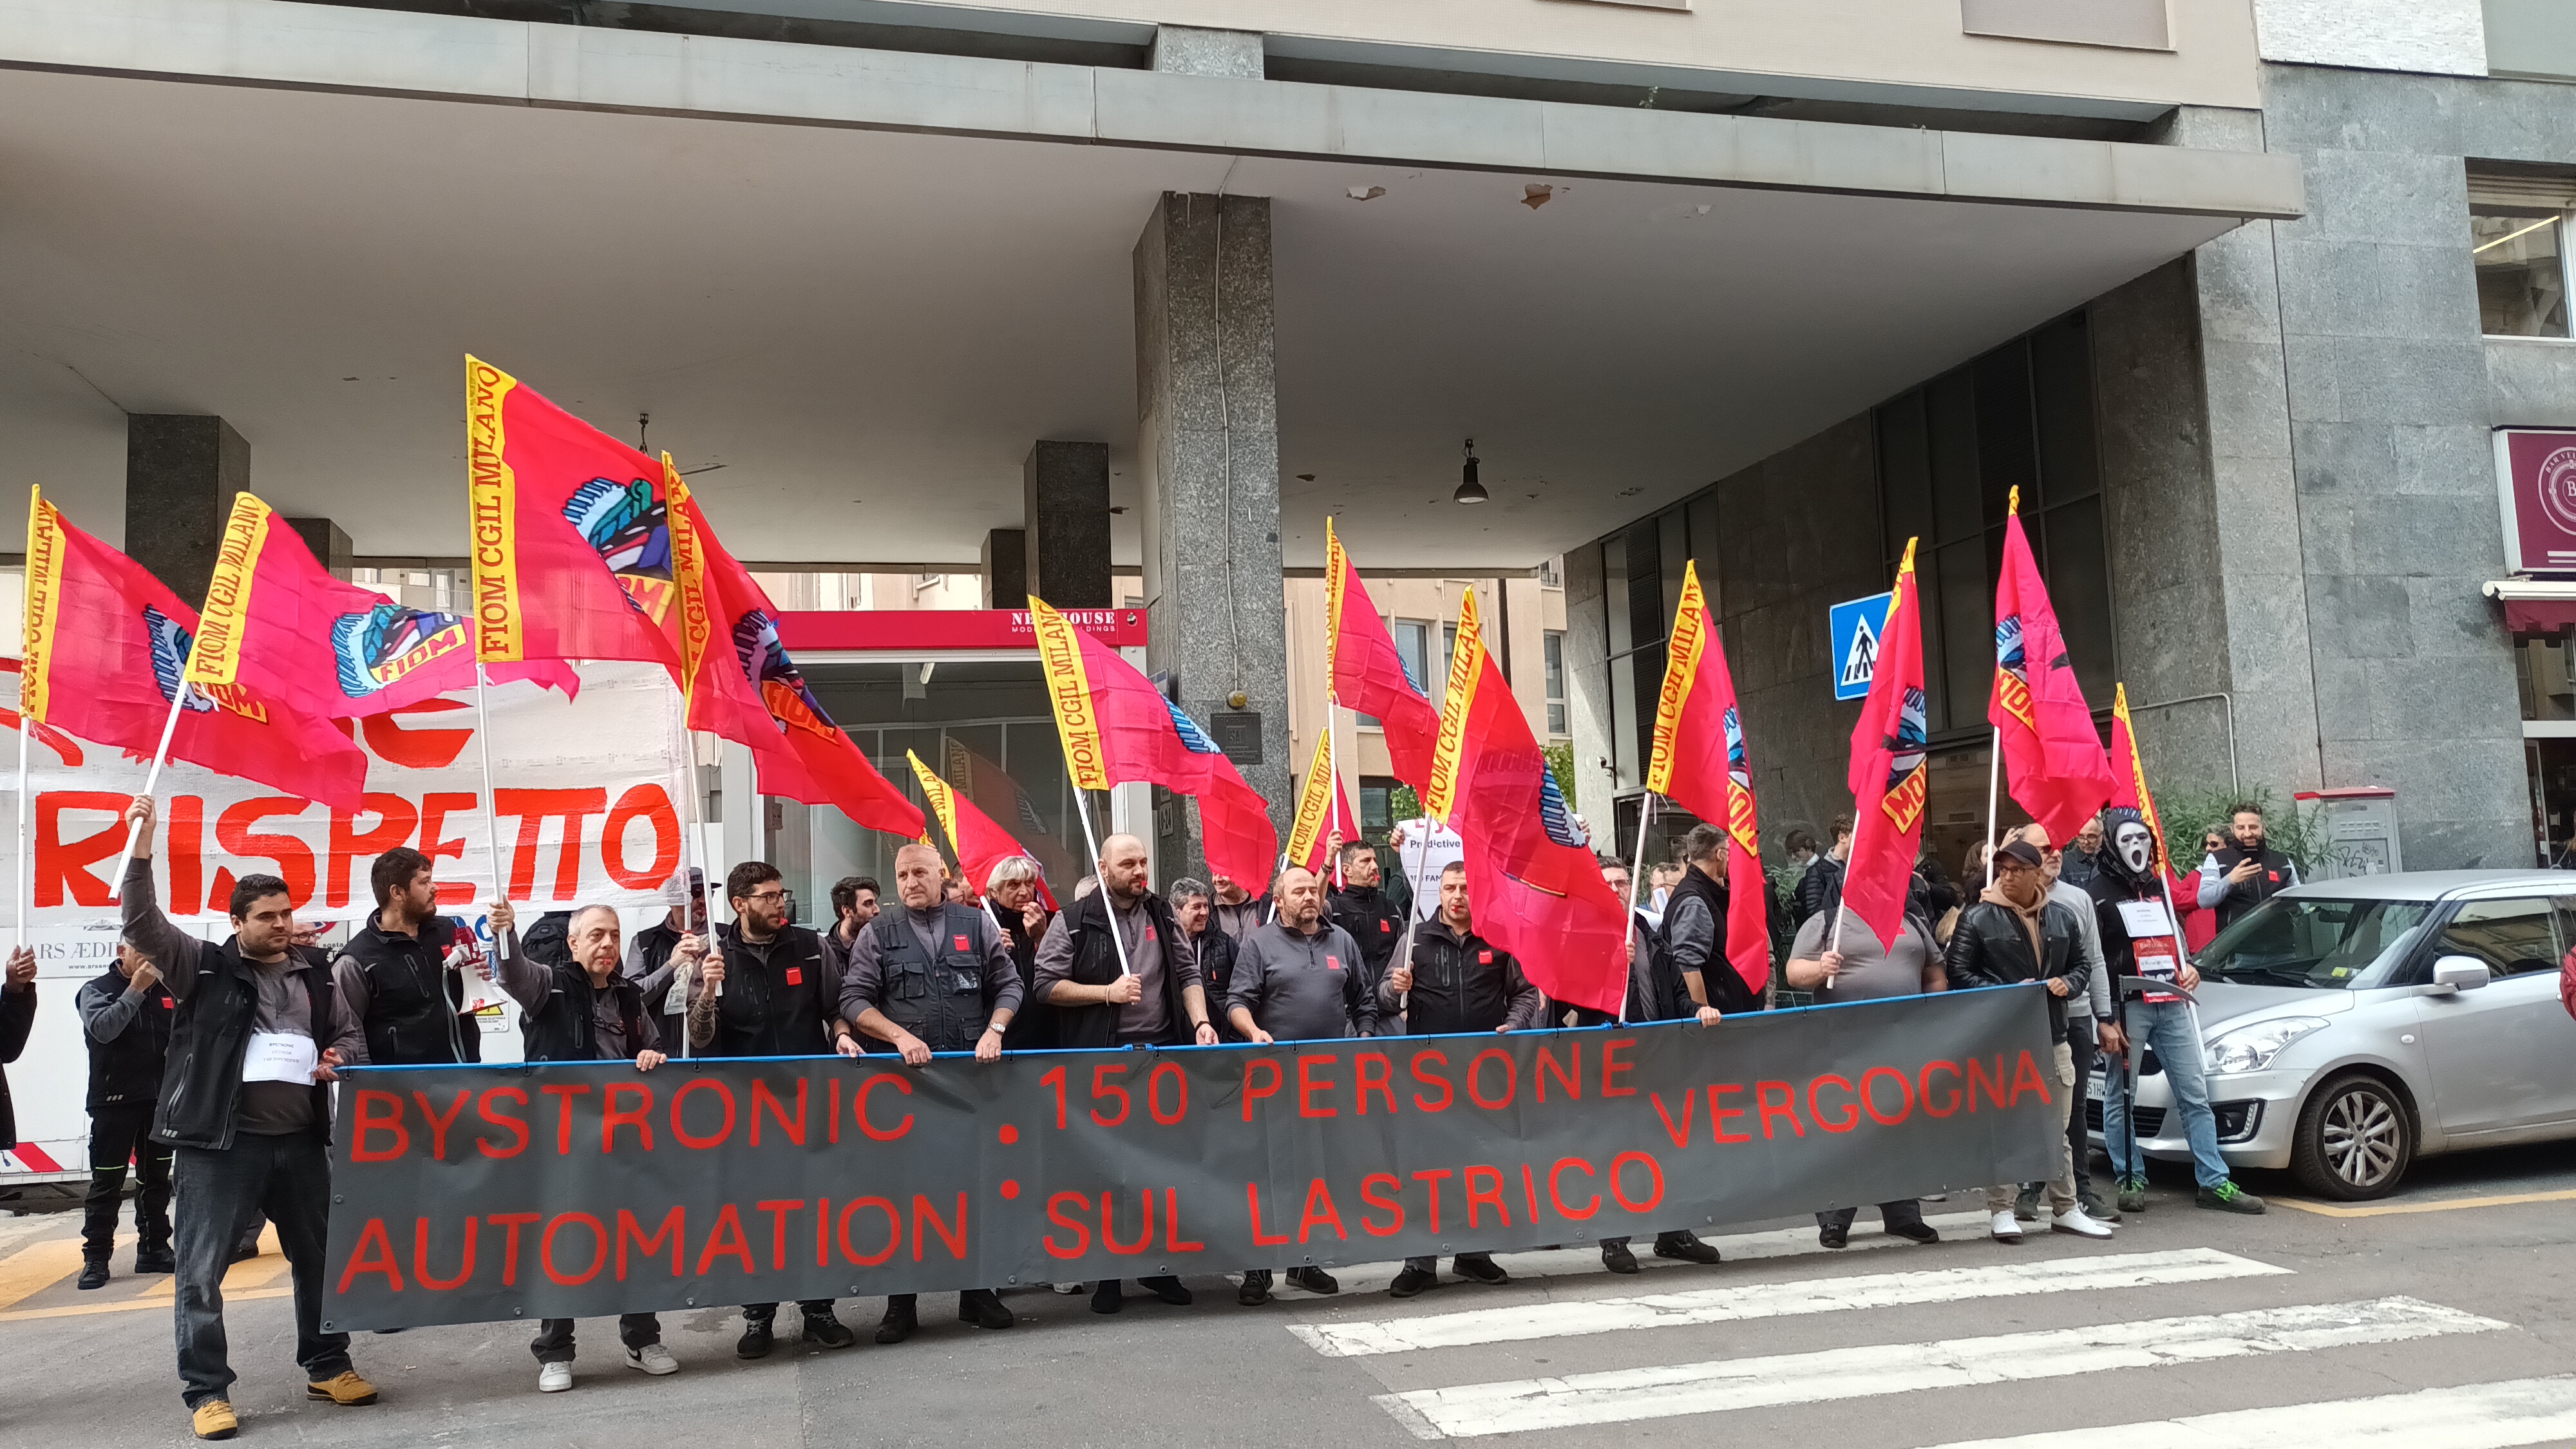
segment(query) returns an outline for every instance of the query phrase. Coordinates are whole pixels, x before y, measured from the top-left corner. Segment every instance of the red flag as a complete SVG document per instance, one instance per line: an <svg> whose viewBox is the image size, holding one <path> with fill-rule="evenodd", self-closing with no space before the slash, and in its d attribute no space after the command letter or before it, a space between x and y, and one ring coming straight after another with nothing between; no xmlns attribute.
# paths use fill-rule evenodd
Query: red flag
<svg viewBox="0 0 2576 1449"><path fill-rule="evenodd" d="M476 683L472 643L466 622L458 617L410 608L328 573L288 524L255 495L238 493L223 532L186 678L199 689L234 685L307 714L334 718L372 715ZM490 666L492 680L530 679L573 696L579 689L578 671L564 660L545 659Z"/></svg>
<svg viewBox="0 0 2576 1449"><path fill-rule="evenodd" d="M1197 723L1116 653L1075 628L1056 610L1030 595L1029 604L1051 702L1074 788L1107 790L1117 783L1148 781L1198 799L1205 857L1211 872L1242 882L1267 881L1276 862L1278 839L1265 802Z"/></svg>
<svg viewBox="0 0 2576 1449"><path fill-rule="evenodd" d="M696 639L694 662L682 665L692 727L713 729L753 749L757 790L813 805L830 805L864 827L911 839L921 839L926 828L920 809L878 771L847 734L832 722L778 639L775 608L757 582L726 550L683 485L674 496L682 520L673 536L682 538L691 577L682 634Z"/></svg>
<svg viewBox="0 0 2576 1449"><path fill-rule="evenodd" d="M906 755L935 815L948 837L965 879L978 896L988 891L993 869L1006 860L1035 858L1016 840L910 751ZM1036 892L1049 911L1059 908L1041 872Z"/></svg>
<svg viewBox="0 0 2576 1449"><path fill-rule="evenodd" d="M565 413L505 372L467 357L470 538L476 656L490 662L548 659L639 660L677 666L670 541L661 470L653 461Z"/></svg>
<svg viewBox="0 0 2576 1449"><path fill-rule="evenodd" d="M1316 751L1300 787L1299 802L1286 851L1289 864L1298 865L1322 877L1331 865L1331 834L1351 818L1348 799L1332 757L1332 730L1320 730Z"/></svg>
<svg viewBox="0 0 2576 1449"><path fill-rule="evenodd" d="M1419 789L1427 788L1439 727L1439 714L1410 676L1363 584L1327 518L1327 664L1329 689L1335 704L1378 719L1394 775Z"/></svg>
<svg viewBox="0 0 2576 1449"><path fill-rule="evenodd" d="M2018 516L2018 488L2011 493L1995 607L1997 664L1988 710L2003 757L2009 793L2058 844L2070 841L2113 795L2112 771L2074 672L2053 609Z"/></svg>
<svg viewBox="0 0 2576 1449"><path fill-rule="evenodd" d="M1000 764L976 752L952 734L943 739L945 754L943 776L966 799L993 818L1010 822L1016 838L1025 845L1046 879L1073 879L1082 874L1079 849L1070 847L1065 836L1049 828L1035 800Z"/></svg>
<svg viewBox="0 0 2576 1449"><path fill-rule="evenodd" d="M1453 827L1462 837L1474 930L1516 954L1531 982L1554 999L1609 1012L1620 1011L1627 989L1627 907L1604 881L1597 862L1581 837L1520 706L1483 645L1473 591L1464 595L1424 807L1430 818Z"/></svg>
<svg viewBox="0 0 2576 1449"><path fill-rule="evenodd" d="M1913 544L1911 539L1897 576L1868 695L1852 737L1848 783L1855 797L1855 833L1844 879L1843 900L1884 944L1893 941L1900 930L1919 849L1928 784L1928 724Z"/></svg>
<svg viewBox="0 0 2576 1449"><path fill-rule="evenodd" d="M1671 799L1701 819L1718 823L1728 836L1728 914L1725 955L1745 984L1757 994L1767 985L1771 966L1766 880L1762 871L1755 799L1734 688L1720 637L1707 608L1694 562L1686 562L1684 584L1669 642L1646 782L1648 790Z"/></svg>
<svg viewBox="0 0 2576 1449"><path fill-rule="evenodd" d="M26 560L25 650L21 680L23 711L34 722L147 759L155 752L173 700L188 691L171 736L170 757L343 810L360 806L367 756L330 721L263 696L244 684L189 685L185 681L200 617L137 563L70 524L38 493L32 497Z"/></svg>

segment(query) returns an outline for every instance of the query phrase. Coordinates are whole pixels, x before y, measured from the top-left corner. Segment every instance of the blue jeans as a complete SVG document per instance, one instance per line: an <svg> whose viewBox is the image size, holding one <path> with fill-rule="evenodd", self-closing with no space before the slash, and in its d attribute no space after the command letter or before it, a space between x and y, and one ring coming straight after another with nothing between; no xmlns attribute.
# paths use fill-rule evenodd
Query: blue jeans
<svg viewBox="0 0 2576 1449"><path fill-rule="evenodd" d="M2212 1189L2230 1180L2230 1170L2219 1150L2207 1083L2201 1042L2187 1002L2151 1003L2132 1001L2123 1004L2131 1053L2151 1044L2160 1062L2193 1156L2198 1186ZM2108 1057L2104 1115L2105 1146L2117 1178L2144 1178L2146 1156L2130 1142L2127 1064Z"/></svg>
<svg viewBox="0 0 2576 1449"><path fill-rule="evenodd" d="M281 1247L290 1264L296 1332L296 1359L311 1383L330 1380L351 1367L348 1334L322 1332L319 1317L328 1282L325 1255L330 1196L330 1165L327 1146L312 1132L275 1136L237 1133L231 1149L177 1148L175 1158L177 1268L174 1308L178 1366L185 1402L192 1409L207 1399L226 1397L235 1377L229 1366L221 1287L243 1225L263 1213L276 1226Z"/></svg>

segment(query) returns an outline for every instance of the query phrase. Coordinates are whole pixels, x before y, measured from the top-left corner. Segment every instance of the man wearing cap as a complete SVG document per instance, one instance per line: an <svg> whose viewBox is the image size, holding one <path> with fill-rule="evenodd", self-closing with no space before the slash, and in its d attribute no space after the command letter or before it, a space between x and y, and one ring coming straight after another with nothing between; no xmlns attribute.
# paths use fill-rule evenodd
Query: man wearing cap
<svg viewBox="0 0 2576 1449"><path fill-rule="evenodd" d="M675 872L662 889L667 916L640 931L626 947L623 974L638 984L648 1013L655 1014L657 1042L674 1051L685 1038L685 994L675 995L670 990L681 969L674 955L680 941L691 934L706 940L707 916L703 871L691 866L683 872Z"/></svg>

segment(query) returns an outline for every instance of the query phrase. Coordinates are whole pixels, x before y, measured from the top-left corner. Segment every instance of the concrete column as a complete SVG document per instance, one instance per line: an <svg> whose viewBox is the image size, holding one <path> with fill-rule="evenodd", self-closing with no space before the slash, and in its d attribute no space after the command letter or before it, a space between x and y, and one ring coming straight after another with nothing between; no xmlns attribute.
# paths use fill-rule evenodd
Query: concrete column
<svg viewBox="0 0 2576 1449"><path fill-rule="evenodd" d="M1039 441L1024 463L1026 593L1034 593L1057 608L1113 608L1111 576L1108 449L1103 443Z"/></svg>
<svg viewBox="0 0 2576 1449"><path fill-rule="evenodd" d="M245 440L222 417L206 415L129 414L124 550L193 608L203 599L212 571L220 534L235 495L249 486L249 449Z"/></svg>
<svg viewBox="0 0 2576 1449"><path fill-rule="evenodd" d="M1025 598L1032 591L1029 586L1030 576L1027 560L1027 535L1024 529L995 529L987 532L979 552L979 567L983 581L983 607L988 610L1025 608Z"/></svg>
<svg viewBox="0 0 2576 1449"><path fill-rule="evenodd" d="M353 568L353 546L348 534L328 518L289 518L284 521L294 530L325 569L345 581Z"/></svg>
<svg viewBox="0 0 2576 1449"><path fill-rule="evenodd" d="M1183 708L1222 740L1217 714L1258 715L1259 761L1236 760L1248 782L1265 795L1284 838L1289 814L1291 761L1276 429L1270 204L1267 198L1165 193L1135 247L1140 468L1143 476L1143 562L1152 669L1176 672ZM1158 853L1167 875L1203 869L1195 811L1163 812Z"/></svg>

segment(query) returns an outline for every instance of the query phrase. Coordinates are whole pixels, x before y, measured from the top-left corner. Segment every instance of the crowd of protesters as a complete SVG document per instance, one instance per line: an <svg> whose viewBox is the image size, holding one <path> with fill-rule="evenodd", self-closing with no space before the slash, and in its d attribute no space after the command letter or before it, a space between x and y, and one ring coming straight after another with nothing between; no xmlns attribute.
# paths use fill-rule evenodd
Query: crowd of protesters
<svg viewBox="0 0 2576 1449"><path fill-rule="evenodd" d="M137 1274L173 1274L180 1378L199 1438L235 1434L221 1285L245 1238L272 1224L292 1272L298 1360L313 1400L364 1405L378 1392L352 1365L348 1335L321 1329L333 1083L341 1066L477 1062L486 984L518 1003L527 1061L626 1060L649 1072L679 1052L718 1056L890 1053L915 1066L952 1051L991 1061L1007 1051L1547 1029L1615 1019L1541 994L1512 952L1479 933L1464 866L1451 859L1416 893L1365 841L1333 842L1330 880L1291 866L1260 890L1222 877L1151 887L1144 844L1113 834L1063 910L1050 910L1034 862L1004 861L983 883L961 880L927 844L897 851L893 899L868 876L838 881L824 930L806 928L775 866L736 864L721 883L731 920L711 926L705 878L692 869L669 883L666 916L628 938L607 905L547 916L522 932L507 901L488 906L497 952L486 962L470 929L439 913L432 860L402 847L377 857L370 878L377 910L336 948L294 919L285 881L253 874L233 883L230 939L210 944L172 924L154 900L154 803L138 796L129 812L139 843L122 887L123 941L113 966L78 992L91 1061L92 1171L79 1288L105 1285L129 1163L136 1182ZM1778 969L1765 992L1726 962L1727 837L1699 824L1639 888L1626 862L1602 857L1604 879L1635 906L1623 1021L1715 1021L1769 1007L1783 990L1839 1003L2035 981L2046 991L2064 1133L2047 1180L1986 1189L1990 1236L2014 1242L2047 1204L2051 1229L2097 1240L2146 1204L2144 1158L2128 1128L2129 1053L2151 1049L2165 1067L2204 1208L2261 1213L2262 1203L2233 1184L2220 1153L2187 1000L2199 976L2165 937L2132 938L2122 907L2170 900L2191 949L2299 877L2250 807L2204 833L2196 872L2167 870L2136 812L2106 810L2062 850L2030 825L1973 848L1955 881L1927 854L1895 940L1883 943L1841 901L1851 822L1787 832L1788 881L1762 880ZM0 1062L16 1058L34 1016L34 958L20 947L0 983ZM677 1371L653 1314L627 1314L617 1324L625 1364L650 1375ZM543 1392L571 1388L576 1325L548 1319L531 1344ZM2114 1195L2095 1193L2082 1087L2100 1058ZM830 1299L798 1303L804 1342L833 1349L857 1341ZM1887 1233L1927 1244L1940 1236L1914 1199L1878 1204ZM1003 1330L1015 1316L989 1287L957 1295L961 1322ZM743 1305L740 1358L772 1351L777 1304ZM1719 1251L1678 1226L1657 1233L1655 1256L1713 1265ZM897 1344L919 1330L915 1296L889 1298L874 1339ZM1440 1281L1435 1258L1407 1260L1388 1291L1409 1298ZM1511 1276L1491 1253L1454 1256L1456 1278L1497 1285ZM1818 1212L1821 1245L1845 1247L1857 1209ZM1236 1295L1248 1307L1271 1299L1273 1271L1248 1270ZM1322 1267L1295 1266L1286 1281L1312 1294L1340 1289ZM1170 1276L1138 1280L1156 1299L1188 1305L1191 1289ZM1626 1238L1598 1245L1608 1271L1639 1271ZM1094 1312L1122 1311L1124 1283L1089 1284ZM0 1076L0 1145L14 1140Z"/></svg>

